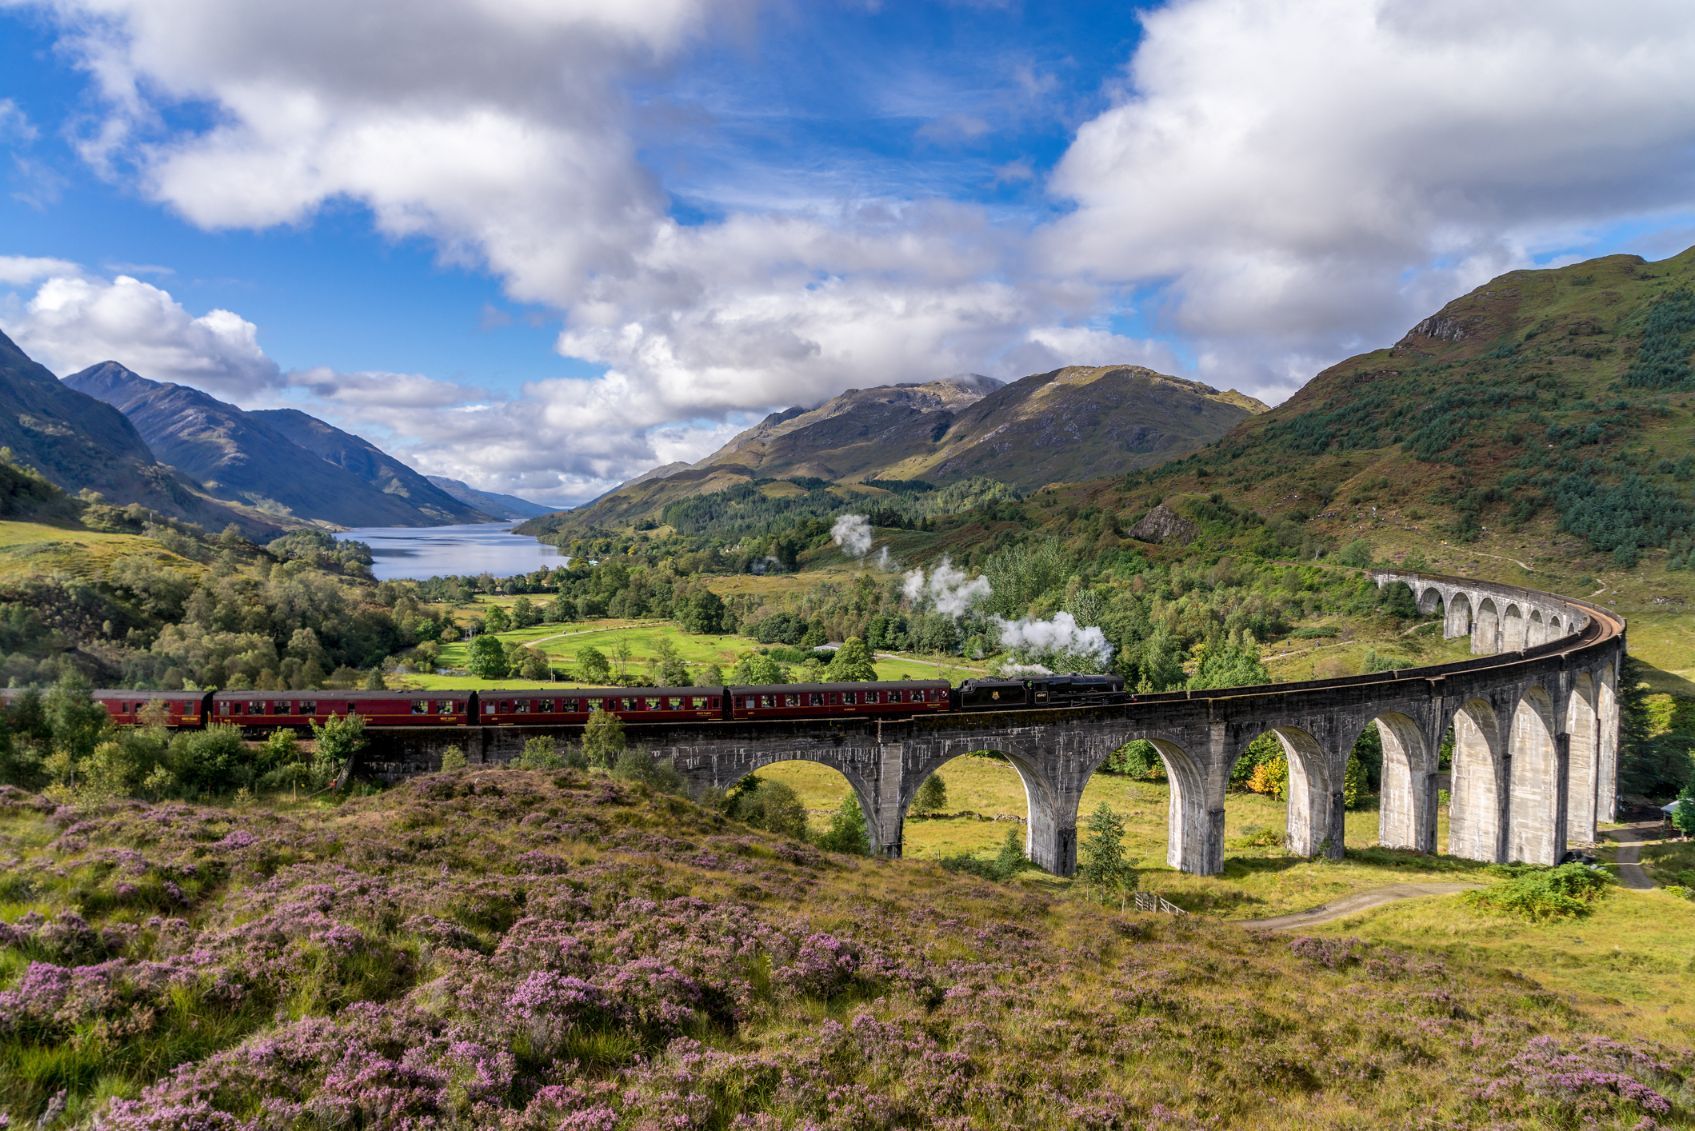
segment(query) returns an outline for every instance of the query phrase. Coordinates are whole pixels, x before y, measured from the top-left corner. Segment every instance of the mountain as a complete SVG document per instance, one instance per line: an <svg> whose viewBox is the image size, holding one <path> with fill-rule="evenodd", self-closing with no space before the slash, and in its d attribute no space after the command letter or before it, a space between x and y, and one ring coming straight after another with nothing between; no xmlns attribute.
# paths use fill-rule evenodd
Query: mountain
<svg viewBox="0 0 1695 1131"><path fill-rule="evenodd" d="M1381 557L1415 552L1451 570L1480 555L1498 572L1520 561L1539 572L1585 577L1643 562L1682 571L1695 566L1695 248L1660 262L1619 254L1554 269L1515 271L1496 278L1418 322L1395 345L1352 357L1321 372L1289 400L1193 455L1135 478L1077 488L1063 505L1090 504L1115 512L1126 527L1159 503L1205 525L1221 514L1218 500L1260 537L1294 540L1311 534L1335 541L1364 538Z"/></svg>
<svg viewBox="0 0 1695 1131"><path fill-rule="evenodd" d="M402 501L418 518L400 525L436 525L490 521L489 515L443 491L407 465L358 436L336 428L297 409L258 410L249 414L308 452L348 472L392 499Z"/></svg>
<svg viewBox="0 0 1695 1131"><path fill-rule="evenodd" d="M552 513L553 509L512 495L479 490L459 480L438 476L425 476L428 482L461 502L497 519L508 520L521 520Z"/></svg>
<svg viewBox="0 0 1695 1131"><path fill-rule="evenodd" d="M419 500L390 492L300 446L259 413L248 412L190 387L144 378L110 360L65 378L65 385L117 408L128 418L157 457L203 486L213 496L276 515L348 526L410 526L474 520L478 512L432 488L430 498Z"/></svg>
<svg viewBox="0 0 1695 1131"><path fill-rule="evenodd" d="M111 504L136 504L216 530L232 522L249 535L276 534L279 525L253 512L223 505L158 461L139 432L122 412L65 384L0 332L0 442L20 465L34 469L67 492L97 491Z"/></svg>
<svg viewBox="0 0 1695 1131"><path fill-rule="evenodd" d="M650 474L627 483L581 509L525 528L536 530L614 526L651 519L666 503L758 480L819 479L846 485L899 479L939 484L980 476L1026 489L1142 468L1195 450L1266 407L1251 398L1132 366L1067 367L1007 384L974 374L931 382L849 390L813 409L796 407L772 414L699 463L665 475Z"/></svg>

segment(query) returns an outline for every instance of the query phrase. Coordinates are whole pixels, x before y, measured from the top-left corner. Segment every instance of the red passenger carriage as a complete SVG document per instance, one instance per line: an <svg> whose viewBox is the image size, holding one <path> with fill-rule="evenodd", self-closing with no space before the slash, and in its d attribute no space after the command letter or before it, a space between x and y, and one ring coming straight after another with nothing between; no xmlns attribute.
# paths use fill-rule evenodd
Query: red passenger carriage
<svg viewBox="0 0 1695 1131"><path fill-rule="evenodd" d="M478 691L480 724L489 726L586 724L592 711L605 710L630 723L664 723L722 719L724 687L654 687L650 688L491 690Z"/></svg>
<svg viewBox="0 0 1695 1131"><path fill-rule="evenodd" d="M950 684L943 680L925 681L826 683L748 686L733 686L727 689L731 701L730 718L738 720L874 716L905 716L944 712L950 709Z"/></svg>
<svg viewBox="0 0 1695 1131"><path fill-rule="evenodd" d="M210 722L258 728L294 727L303 728L315 722L321 724L331 717L358 714L371 726L393 727L474 725L475 721L471 708L473 693L464 691L405 692L401 691L225 691L212 695L213 707Z"/></svg>

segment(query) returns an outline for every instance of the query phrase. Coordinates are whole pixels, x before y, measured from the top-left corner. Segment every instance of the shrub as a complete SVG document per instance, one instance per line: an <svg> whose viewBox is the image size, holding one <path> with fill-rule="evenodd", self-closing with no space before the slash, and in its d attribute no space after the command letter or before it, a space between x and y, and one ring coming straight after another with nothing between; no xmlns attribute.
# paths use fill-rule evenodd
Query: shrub
<svg viewBox="0 0 1695 1131"><path fill-rule="evenodd" d="M453 744L442 751L439 769L445 772L464 770L468 767L468 761L465 753L461 747Z"/></svg>
<svg viewBox="0 0 1695 1131"><path fill-rule="evenodd" d="M319 788L343 784L350 780L356 767L357 756L366 746L363 718L356 713L343 716L332 716L322 725L313 722L312 729L316 750L313 765L313 775Z"/></svg>
<svg viewBox="0 0 1695 1131"><path fill-rule="evenodd" d="M939 863L945 870L972 875L1002 883L1019 873L1035 866L1025 854L1021 829L1009 829L997 854L991 858L978 857L968 853L951 854L940 859Z"/></svg>
<svg viewBox="0 0 1695 1131"><path fill-rule="evenodd" d="M1124 854L1123 845L1124 825L1122 819L1107 804L1102 804L1088 818L1086 835L1079 849L1078 882L1088 891L1103 902L1123 904L1127 895L1137 887L1136 872Z"/></svg>
<svg viewBox="0 0 1695 1131"><path fill-rule="evenodd" d="M596 710L590 714L583 736L582 751L589 765L599 768L611 769L628 746L622 720L613 713L602 710Z"/></svg>
<svg viewBox="0 0 1695 1131"><path fill-rule="evenodd" d="M533 770L555 770L564 768L565 761L558 751L555 740L551 737L543 735L530 738L525 742L519 757L512 762L515 768ZM460 759L463 764L462 753Z"/></svg>
<svg viewBox="0 0 1695 1131"><path fill-rule="evenodd" d="M732 817L759 829L804 840L807 830L807 813L795 791L785 783L751 775L739 782L726 798L726 807Z"/></svg>
<svg viewBox="0 0 1695 1131"><path fill-rule="evenodd" d="M938 772L930 775L921 785L914 799L912 810L915 815L927 816L941 812L947 806L947 792L945 783Z"/></svg>
<svg viewBox="0 0 1695 1131"><path fill-rule="evenodd" d="M1509 871L1507 878L1486 889L1467 893L1467 901L1477 907L1536 921L1588 916L1593 903L1603 895L1611 879L1604 873L1582 864L1573 863L1550 868L1527 868Z"/></svg>
<svg viewBox="0 0 1695 1131"><path fill-rule="evenodd" d="M818 846L829 851L869 856L871 849L869 833L864 815L856 796L850 793L832 816L829 827L818 839Z"/></svg>
<svg viewBox="0 0 1695 1131"><path fill-rule="evenodd" d="M656 789L676 793L682 792L685 784L684 779L670 760L657 760L644 750L630 748L619 754L611 770L613 776L624 780L640 782Z"/></svg>

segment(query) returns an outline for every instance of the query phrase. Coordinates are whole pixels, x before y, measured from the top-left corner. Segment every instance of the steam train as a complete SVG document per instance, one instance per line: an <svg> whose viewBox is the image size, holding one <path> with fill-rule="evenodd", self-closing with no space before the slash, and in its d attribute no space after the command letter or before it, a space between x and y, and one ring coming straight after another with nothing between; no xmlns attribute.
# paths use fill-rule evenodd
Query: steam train
<svg viewBox="0 0 1695 1131"><path fill-rule="evenodd" d="M636 724L909 717L958 712L1075 707L1128 701L1122 677L1103 675L1067 675L1012 679L972 679L955 687L945 680L694 687L579 688L467 691L231 691L179 692L98 689L91 694L117 725L161 725L174 729L199 729L215 723L255 731L305 727L339 716L358 714L369 728L584 725L596 709ZM0 690L0 703L10 706L27 692Z"/></svg>

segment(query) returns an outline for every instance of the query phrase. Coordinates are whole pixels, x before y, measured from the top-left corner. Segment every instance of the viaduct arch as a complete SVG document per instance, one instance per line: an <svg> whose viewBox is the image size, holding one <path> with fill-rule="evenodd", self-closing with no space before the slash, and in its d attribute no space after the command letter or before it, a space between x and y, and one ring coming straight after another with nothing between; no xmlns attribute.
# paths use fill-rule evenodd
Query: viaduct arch
<svg viewBox="0 0 1695 1131"><path fill-rule="evenodd" d="M1330 680L1143 695L1108 706L946 715L896 720L805 720L630 728L631 738L674 764L695 789L726 788L765 765L788 760L816 761L842 772L861 802L876 852L899 856L905 813L926 776L960 754L987 749L1004 754L1024 784L1028 808L1026 851L1037 865L1063 876L1075 871L1080 803L1088 778L1125 742L1145 738L1160 753L1170 780L1167 864L1186 873L1217 874L1223 868L1224 802L1230 771L1251 739L1270 730L1289 756L1288 849L1298 855L1340 858L1343 852L1343 777L1354 743L1367 726L1377 726L1385 750L1379 837L1382 844L1424 852L1437 852L1438 750L1450 725L1454 730L1448 853L1475 860L1556 864L1570 845L1594 843L1597 822L1615 817L1619 719L1616 689L1626 640L1623 618L1587 602L1501 584L1400 571L1374 571L1377 586L1406 585L1425 614L1440 616L1447 638L1469 637L1473 660ZM419 730L375 735L366 769L387 780L436 768L443 742L465 742ZM472 760L495 762L513 758L536 728L484 728L473 741Z"/></svg>

